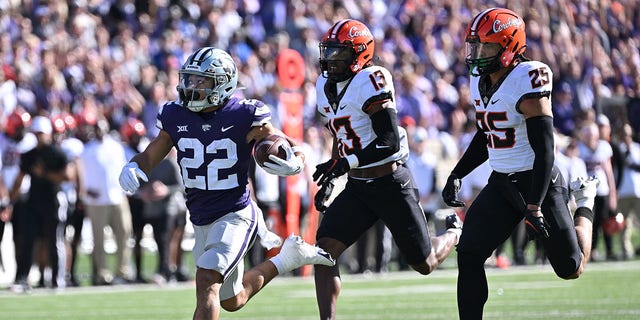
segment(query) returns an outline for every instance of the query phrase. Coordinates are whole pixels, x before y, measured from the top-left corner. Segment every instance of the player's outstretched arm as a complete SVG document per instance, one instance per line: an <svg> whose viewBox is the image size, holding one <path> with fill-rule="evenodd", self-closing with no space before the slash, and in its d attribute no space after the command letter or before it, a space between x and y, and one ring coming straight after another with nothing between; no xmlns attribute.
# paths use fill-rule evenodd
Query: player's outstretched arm
<svg viewBox="0 0 640 320"><path fill-rule="evenodd" d="M161 130L158 135L147 147L144 151L135 155L123 168L120 174L119 181L122 188L127 192L134 193L140 186L140 180L147 181L147 174L166 156L173 146L173 143L167 131Z"/></svg>
<svg viewBox="0 0 640 320"><path fill-rule="evenodd" d="M136 162L141 170L147 173L157 166L160 161L166 157L170 150L173 146L173 142L171 138L167 132L161 129L156 138L150 142L150 143L144 151L140 153L135 155L129 162Z"/></svg>

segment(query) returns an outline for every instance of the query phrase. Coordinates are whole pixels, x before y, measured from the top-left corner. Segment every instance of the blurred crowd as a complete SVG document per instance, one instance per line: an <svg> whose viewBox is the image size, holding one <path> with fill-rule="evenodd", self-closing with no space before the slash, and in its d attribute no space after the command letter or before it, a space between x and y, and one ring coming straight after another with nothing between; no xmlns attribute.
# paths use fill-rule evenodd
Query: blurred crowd
<svg viewBox="0 0 640 320"><path fill-rule="evenodd" d="M18 222L16 206L21 194L29 213L29 202L39 201L25 179L15 188L16 176L40 176L40 172L31 172L18 160L37 145L59 144L67 156L76 180L55 183L74 190L82 180L85 186L66 198L68 215L58 214L53 227L25 236L45 241L43 253L36 256L40 265L52 268L51 286L74 285L72 257L84 216L91 220L95 246L102 244L104 228L109 225L119 245L117 270L108 270L101 250L94 250L93 285L144 280L139 270L141 227L152 223L164 250L158 267L159 281L186 280L176 246L184 232L186 210L180 207L180 187L166 174L143 195L125 195L117 184L118 173L123 164L157 134L156 114L164 102L177 99L178 70L185 58L200 46L212 46L226 50L236 59L240 73L238 95L262 100L272 108L276 126L283 115L275 57L287 47L297 50L305 60L305 80L301 88L306 147L315 156L307 157L309 171L328 157L326 131L316 122L315 81L318 75L318 45L327 29L338 19L355 18L367 24L376 38L376 62L393 72L399 118L407 131L411 149L410 166L418 183L425 212L437 232L446 210L439 191L447 174L464 149L475 127L474 107L469 103L469 76L464 60L465 26L476 13L491 6L505 6L521 14L527 25L527 57L547 63L554 72L553 112L558 136L558 159L567 158L565 175L596 174L608 182L602 193L602 214L593 237L603 237L602 259L632 258L636 253L631 242L632 212L640 207L640 149L637 142L640 119L640 7L634 1L544 0L485 1L453 0L382 1L264 0L151 1L121 0L30 1L0 0L0 127L2 131L2 208L14 205L13 215L3 210L2 221L14 224L17 260L26 260L18 268L31 268L31 240L24 240L15 224L37 222ZM345 266L354 272L387 270L395 255L385 228L371 231L371 240L364 239ZM257 171L256 196L269 217L285 214L280 188L269 187L280 183ZM473 201L475 181L486 181L486 172L478 172L463 181L467 201ZM313 189L311 181L301 182L302 212L309 210ZM523 241L515 239L509 263L533 263L522 257ZM68 252L64 258L52 242L62 241ZM85 215L74 225L71 221L76 210ZM600 153L600 140L610 147ZM25 281L23 270L16 283ZM622 245L612 244L619 237Z"/></svg>

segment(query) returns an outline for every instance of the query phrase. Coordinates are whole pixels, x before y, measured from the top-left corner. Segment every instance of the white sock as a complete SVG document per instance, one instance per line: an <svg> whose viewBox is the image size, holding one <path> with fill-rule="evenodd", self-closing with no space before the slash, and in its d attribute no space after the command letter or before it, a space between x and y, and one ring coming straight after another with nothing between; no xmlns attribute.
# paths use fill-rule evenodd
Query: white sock
<svg viewBox="0 0 640 320"><path fill-rule="evenodd" d="M450 228L445 231L450 232L456 234L457 237L456 244L457 245L461 236L462 230L463 229L457 228Z"/></svg>
<svg viewBox="0 0 640 320"><path fill-rule="evenodd" d="M280 254L278 254L270 259L270 260L275 266L278 271L278 274L281 275L287 272L288 272L288 270L284 270L283 262L280 256Z"/></svg>

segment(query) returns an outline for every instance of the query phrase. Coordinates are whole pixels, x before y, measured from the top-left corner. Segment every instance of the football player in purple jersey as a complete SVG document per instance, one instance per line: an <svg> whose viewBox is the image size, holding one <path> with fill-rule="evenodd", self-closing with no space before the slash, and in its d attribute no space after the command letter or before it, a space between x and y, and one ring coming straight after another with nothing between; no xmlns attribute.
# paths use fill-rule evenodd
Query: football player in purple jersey
<svg viewBox="0 0 640 320"><path fill-rule="evenodd" d="M526 46L525 24L520 16L508 9L492 8L480 13L471 20L466 32L466 62L470 70L470 100L475 107L477 131L469 146L452 171L442 192L444 202L453 207L465 206L457 197L462 178L488 159L493 171L486 184L466 212L463 230L457 249L458 265L457 298L460 319L482 319L484 305L488 298L488 288L484 264L493 251L509 237L516 226L524 219L530 238L539 238L544 246L548 259L556 274L562 279L575 279L583 272L590 255L594 200L598 179L578 179L570 184L578 208L573 218L567 205L569 197L567 184L554 163L554 142L551 98L553 73L547 65L539 61L530 61L523 56Z"/></svg>
<svg viewBox="0 0 640 320"><path fill-rule="evenodd" d="M400 251L409 265L420 274L427 275L437 268L453 250L460 234L459 223L455 214L447 217L447 232L437 237L431 237L427 228L427 222L419 201L418 190L411 173L404 163L409 152L403 141L404 130L399 132L392 77L388 69L373 64L374 38L367 26L358 20L348 19L336 22L328 31L320 44L320 63L322 74L318 79L316 85L318 113L323 117L326 128L332 133L334 142L332 158L316 166L313 178L321 187L316 196L316 207L325 213L317 232L317 245L327 251L336 259L364 233L380 220L389 228ZM335 319L337 301L341 288L338 266L330 267L316 265L315 270L316 295L321 319ZM333 179L348 173L347 185L335 198L331 204L325 207L325 198L329 197Z"/></svg>
<svg viewBox="0 0 640 320"><path fill-rule="evenodd" d="M267 249L281 244L281 239L267 230L261 212L251 199L248 187L248 170L254 144L271 134L285 135L270 123L271 115L268 107L262 101L233 97L238 79L238 72L233 58L223 50L203 46L189 56L180 69L178 91L180 100L166 103L159 111L156 125L161 131L144 151L134 156L121 172L120 183L125 191L133 193L140 187L140 180L147 181L147 174L175 147L187 198L186 202L194 228L195 240L193 255L196 266L196 291L197 301L193 319L218 319L221 307L228 311L239 310L253 296L275 277L306 264L334 265L335 261L324 251L303 241L300 237L292 235L285 240L278 255L245 272L243 259L257 236ZM294 175L303 171L304 157L293 140L287 137L293 147L288 149L286 160L271 156L274 163L264 168L267 172L281 176Z"/></svg>

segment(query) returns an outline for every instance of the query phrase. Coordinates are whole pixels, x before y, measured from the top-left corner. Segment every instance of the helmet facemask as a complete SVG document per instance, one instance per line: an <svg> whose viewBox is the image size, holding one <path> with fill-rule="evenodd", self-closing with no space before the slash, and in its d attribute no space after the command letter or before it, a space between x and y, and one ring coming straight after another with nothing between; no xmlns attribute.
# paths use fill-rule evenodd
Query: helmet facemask
<svg viewBox="0 0 640 320"><path fill-rule="evenodd" d="M355 63L356 54L352 46L334 42L322 42L320 45L320 64L322 75L331 81L336 82L341 82L347 80L355 74L352 70L353 66Z"/></svg>
<svg viewBox="0 0 640 320"><path fill-rule="evenodd" d="M194 112L198 112L206 108L219 105L220 103L220 96L218 90L213 90L216 88L215 79L199 74L186 71L184 73L181 70L178 88L179 96L183 106Z"/></svg>
<svg viewBox="0 0 640 320"><path fill-rule="evenodd" d="M502 66L500 61L504 48L500 45L496 43L483 43L476 39L468 39L466 43L466 53L465 62L469 68L471 75L476 76L484 75L493 73L499 70Z"/></svg>
<svg viewBox="0 0 640 320"><path fill-rule="evenodd" d="M238 75L235 63L231 57L225 52L218 49L208 47L196 50L187 60L179 72L179 83L177 87L178 93L183 106L194 112L199 112L210 107L218 107L223 105L231 96L234 92L237 86Z"/></svg>

